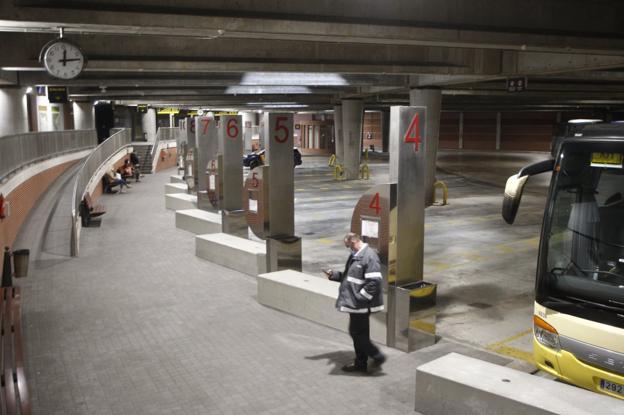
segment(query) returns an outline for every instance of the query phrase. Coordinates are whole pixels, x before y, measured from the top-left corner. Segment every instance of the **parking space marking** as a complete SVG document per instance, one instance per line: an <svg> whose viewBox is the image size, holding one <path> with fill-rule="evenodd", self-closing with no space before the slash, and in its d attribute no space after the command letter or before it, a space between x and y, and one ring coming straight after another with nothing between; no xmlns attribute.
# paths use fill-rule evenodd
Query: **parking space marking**
<svg viewBox="0 0 624 415"><path fill-rule="evenodd" d="M499 341L486 346L486 349L504 355L517 359L523 360L529 363L534 364L533 353L511 346L508 344L523 337L532 333L532 329L528 329L526 330Z"/></svg>

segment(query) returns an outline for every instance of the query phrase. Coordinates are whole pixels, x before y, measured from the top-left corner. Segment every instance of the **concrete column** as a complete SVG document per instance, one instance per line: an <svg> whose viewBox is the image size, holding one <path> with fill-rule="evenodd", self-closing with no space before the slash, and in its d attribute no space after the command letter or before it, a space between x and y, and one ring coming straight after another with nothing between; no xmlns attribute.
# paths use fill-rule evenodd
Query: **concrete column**
<svg viewBox="0 0 624 415"><path fill-rule="evenodd" d="M389 109L383 109L381 112L381 117L382 139L382 152L389 152L389 145L390 123L390 113Z"/></svg>
<svg viewBox="0 0 624 415"><path fill-rule="evenodd" d="M434 184L436 180L436 166L440 124L441 108L441 89L414 89L410 90L410 106L423 106L427 108L426 115L426 123L427 129L425 138L427 141L426 152L427 162L425 172L425 206L431 206L433 199L433 194Z"/></svg>
<svg viewBox="0 0 624 415"><path fill-rule="evenodd" d="M142 128L146 138L147 142L154 142L156 137L157 128L156 117L156 110L153 108L149 108L146 113L142 115Z"/></svg>
<svg viewBox="0 0 624 415"><path fill-rule="evenodd" d="M496 150L500 150L501 146L502 123L502 116L500 112L497 112L496 125Z"/></svg>
<svg viewBox="0 0 624 415"><path fill-rule="evenodd" d="M342 164L344 160L344 141L343 136L342 109L342 105L334 105L334 125L335 147L336 163Z"/></svg>
<svg viewBox="0 0 624 415"><path fill-rule="evenodd" d="M73 102L74 125L74 129L79 130L84 130L95 129L95 116L93 104L89 102Z"/></svg>
<svg viewBox="0 0 624 415"><path fill-rule="evenodd" d="M458 143L458 149L463 149L463 143L464 123L464 113L460 111L459 118L459 124Z"/></svg>
<svg viewBox="0 0 624 415"><path fill-rule="evenodd" d="M344 168L345 172L344 176L348 180L358 179L361 154L363 119L363 102L360 100L342 100L342 117L343 129L344 151Z"/></svg>
<svg viewBox="0 0 624 415"><path fill-rule="evenodd" d="M26 97L24 88L0 88L0 136L16 134L28 132L28 114Z"/></svg>
<svg viewBox="0 0 624 415"><path fill-rule="evenodd" d="M252 144L253 126L256 125L256 113L252 112L242 112L243 134L243 150L245 154L251 152Z"/></svg>

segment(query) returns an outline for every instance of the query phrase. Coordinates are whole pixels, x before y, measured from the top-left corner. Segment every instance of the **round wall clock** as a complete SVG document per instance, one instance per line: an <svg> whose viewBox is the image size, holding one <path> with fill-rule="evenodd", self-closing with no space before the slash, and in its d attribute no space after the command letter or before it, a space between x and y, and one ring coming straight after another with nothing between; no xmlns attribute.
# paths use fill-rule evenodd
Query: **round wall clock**
<svg viewBox="0 0 624 415"><path fill-rule="evenodd" d="M86 59L79 47L63 38L60 38L46 44L41 51L40 59L48 73L52 76L60 79L67 80L73 79L80 75L86 64Z"/></svg>

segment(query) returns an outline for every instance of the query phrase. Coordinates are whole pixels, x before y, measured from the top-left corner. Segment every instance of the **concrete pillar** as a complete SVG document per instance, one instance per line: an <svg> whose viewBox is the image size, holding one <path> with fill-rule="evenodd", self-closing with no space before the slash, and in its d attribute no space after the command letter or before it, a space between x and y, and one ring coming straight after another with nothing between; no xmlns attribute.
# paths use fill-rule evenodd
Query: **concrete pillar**
<svg viewBox="0 0 624 415"><path fill-rule="evenodd" d="M243 150L245 154L251 152L252 144L253 128L256 124L256 113L252 112L242 112L243 134Z"/></svg>
<svg viewBox="0 0 624 415"><path fill-rule="evenodd" d="M381 112L382 146L382 152L389 152L389 145L390 123L390 113L389 109L383 109Z"/></svg>
<svg viewBox="0 0 624 415"><path fill-rule="evenodd" d="M156 137L157 128L156 117L156 110L153 108L149 108L146 113L142 114L142 127L145 137L148 142L154 142Z"/></svg>
<svg viewBox="0 0 624 415"><path fill-rule="evenodd" d="M334 127L335 147L336 163L342 164L344 160L344 141L343 136L342 109L342 105L334 105Z"/></svg>
<svg viewBox="0 0 624 415"><path fill-rule="evenodd" d="M358 179L359 175L359 169L361 154L363 119L363 104L362 100L342 100L342 119L343 129L344 151L344 175L347 180L351 180Z"/></svg>
<svg viewBox="0 0 624 415"><path fill-rule="evenodd" d="M28 132L28 120L27 97L23 88L0 88L0 136L16 134Z"/></svg>
<svg viewBox="0 0 624 415"><path fill-rule="evenodd" d="M74 129L79 130L86 130L95 129L95 116L93 104L89 102L73 102L74 125Z"/></svg>
<svg viewBox="0 0 624 415"><path fill-rule="evenodd" d="M501 148L501 144L502 124L502 116L500 112L497 112L496 127L496 150L500 150Z"/></svg>
<svg viewBox="0 0 624 415"><path fill-rule="evenodd" d="M433 199L433 194L434 184L436 180L436 166L440 124L441 108L441 89L424 88L422 89L414 89L410 90L410 106L423 106L427 108L426 115L426 121L427 131L425 132L427 142L426 151L427 163L425 173L425 206L431 206Z"/></svg>

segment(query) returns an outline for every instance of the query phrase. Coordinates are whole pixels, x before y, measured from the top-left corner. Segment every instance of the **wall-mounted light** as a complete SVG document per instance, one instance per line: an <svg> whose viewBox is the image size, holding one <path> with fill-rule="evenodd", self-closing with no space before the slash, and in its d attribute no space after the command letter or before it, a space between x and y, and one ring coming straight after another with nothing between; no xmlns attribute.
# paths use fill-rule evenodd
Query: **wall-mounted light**
<svg viewBox="0 0 624 415"><path fill-rule="evenodd" d="M29 87L26 88L26 92L24 93L29 94L33 92L33 88L29 86Z"/></svg>

